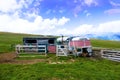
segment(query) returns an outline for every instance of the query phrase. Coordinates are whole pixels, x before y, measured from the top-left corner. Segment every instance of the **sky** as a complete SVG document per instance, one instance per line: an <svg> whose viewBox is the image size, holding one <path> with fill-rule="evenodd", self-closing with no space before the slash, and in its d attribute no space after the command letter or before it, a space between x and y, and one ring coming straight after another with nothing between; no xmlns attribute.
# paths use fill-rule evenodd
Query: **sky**
<svg viewBox="0 0 120 80"><path fill-rule="evenodd" d="M33 34L52 35L62 35L60 34L67 35L73 35L90 34L99 33L97 34L108 33L120 33L120 0L0 0L0 31L5 32L24 33Z"/></svg>

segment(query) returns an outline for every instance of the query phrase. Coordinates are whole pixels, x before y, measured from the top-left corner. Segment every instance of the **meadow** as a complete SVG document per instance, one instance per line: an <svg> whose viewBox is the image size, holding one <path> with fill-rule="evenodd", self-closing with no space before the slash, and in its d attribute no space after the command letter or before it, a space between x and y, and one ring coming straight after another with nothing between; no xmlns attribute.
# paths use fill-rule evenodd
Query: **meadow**
<svg viewBox="0 0 120 80"><path fill-rule="evenodd" d="M120 78L120 63L116 62L113 62L108 60L102 59L84 58L83 57L81 58L62 57L54 57L54 60L52 57L53 62L50 63L50 62L46 60L45 62L40 62L33 64L0 64L0 79L3 80L119 80ZM74 58L74 62L72 61ZM47 59L46 57L45 59ZM43 60L43 57L42 58Z"/></svg>
<svg viewBox="0 0 120 80"><path fill-rule="evenodd" d="M15 58L15 60L19 61L26 60L34 60L36 59L43 60L43 61L35 63L29 64L24 64L14 63L14 60L13 63L8 62L6 63L0 63L0 80L120 80L120 63L100 58L90 57L75 57L71 56L65 57L56 57L55 54L49 54L46 56L39 56L35 55L35 57L29 57L34 55L27 55L21 54L20 57ZM14 45L18 44L22 44L22 38L28 36L35 36L37 35L23 34L16 34L10 33L0 32L0 51L1 55L3 53L14 52ZM103 40L91 39L91 43L93 47L106 48L115 49L119 49L120 47L120 42L118 41L109 41ZM38 34L37 36L39 36Z"/></svg>

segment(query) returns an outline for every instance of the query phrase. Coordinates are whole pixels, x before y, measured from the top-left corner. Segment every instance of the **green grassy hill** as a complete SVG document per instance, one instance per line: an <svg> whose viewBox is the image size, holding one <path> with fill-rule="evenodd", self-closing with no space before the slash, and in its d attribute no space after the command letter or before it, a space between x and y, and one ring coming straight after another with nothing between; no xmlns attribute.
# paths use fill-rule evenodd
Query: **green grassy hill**
<svg viewBox="0 0 120 80"><path fill-rule="evenodd" d="M40 56L34 55L37 57L26 57L24 56L28 56L28 54L23 55L21 54L22 57L18 57L14 59L15 61L11 61L11 64L9 61L5 63L0 63L0 80L119 80L120 78L120 63L104 59L91 57L92 58L82 57L78 57L76 58L72 56L64 57L56 57L55 54L48 54L48 56ZM28 36L40 36L38 35L20 34L16 34L10 33L0 32L0 53L15 51L13 50L15 49L11 47L17 44L22 44L22 38ZM111 41L101 40L91 39L91 42L93 47L106 48L110 48L119 49L120 47L120 42L118 41ZM28 64L25 62L31 62L32 59L34 63L36 58L36 61L41 60L41 62L38 62L33 64ZM21 64L17 63L19 62L23 62ZM15 64L16 59L18 62ZM24 60L24 65L23 63ZM31 56L33 56L32 54ZM9 57L8 55L7 57ZM31 61L28 61L29 60Z"/></svg>
<svg viewBox="0 0 120 80"><path fill-rule="evenodd" d="M37 36L41 37L43 35L38 35L24 34L12 33L4 32L0 32L0 53L14 51L14 46L17 44L22 44L22 41L23 37L33 36ZM111 41L103 40L91 39L91 43L93 47L107 48L116 49L120 49L120 41Z"/></svg>
<svg viewBox="0 0 120 80"><path fill-rule="evenodd" d="M0 53L14 51L15 50L14 47L16 44L22 44L22 41L23 37L37 36L41 36L43 35L38 35L24 34L13 33L5 32L0 32Z"/></svg>
<svg viewBox="0 0 120 80"><path fill-rule="evenodd" d="M93 47L103 48L114 49L120 50L120 41L116 41L104 40L92 39L91 38L91 43Z"/></svg>

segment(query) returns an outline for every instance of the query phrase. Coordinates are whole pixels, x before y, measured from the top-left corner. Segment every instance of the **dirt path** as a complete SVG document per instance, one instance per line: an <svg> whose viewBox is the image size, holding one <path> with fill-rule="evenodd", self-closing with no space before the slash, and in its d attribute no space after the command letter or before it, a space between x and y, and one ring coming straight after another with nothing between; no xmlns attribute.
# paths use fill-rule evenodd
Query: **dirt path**
<svg viewBox="0 0 120 80"><path fill-rule="evenodd" d="M33 64L41 62L45 62L49 64L65 64L75 62L75 60L73 59L68 60L68 62L64 62L54 61L53 62L51 58L43 59L38 59L24 60L16 60L17 54L13 52L14 53L8 53L0 54L0 64L23 64L24 65L29 64ZM98 55L98 52L100 51L94 51L94 54L93 59L97 59L95 58L100 59L101 59L101 55Z"/></svg>
<svg viewBox="0 0 120 80"><path fill-rule="evenodd" d="M15 57L16 59L17 54L13 53L2 53L4 54L0 54L0 63L3 62L8 62L14 60Z"/></svg>
<svg viewBox="0 0 120 80"><path fill-rule="evenodd" d="M17 55L16 53L2 53L4 54L0 54L0 64L5 64L3 63L12 64L32 64L45 61L44 59L40 59L26 60L16 60L14 59L18 56Z"/></svg>
<svg viewBox="0 0 120 80"><path fill-rule="evenodd" d="M22 65L30 64L34 64L39 62L43 62L45 60L39 59L34 59L32 60L16 60L4 62L1 63L4 64L24 64Z"/></svg>

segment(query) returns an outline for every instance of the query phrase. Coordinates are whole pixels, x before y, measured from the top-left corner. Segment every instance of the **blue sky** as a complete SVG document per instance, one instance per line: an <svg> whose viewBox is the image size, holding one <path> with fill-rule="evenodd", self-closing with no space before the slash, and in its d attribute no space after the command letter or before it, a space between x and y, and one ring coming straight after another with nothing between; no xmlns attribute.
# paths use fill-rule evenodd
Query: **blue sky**
<svg viewBox="0 0 120 80"><path fill-rule="evenodd" d="M120 32L120 0L0 0L0 31L5 31L9 32L22 33L39 34L50 35L58 35L62 34L67 35L72 35L91 34L96 33L100 34L107 33L116 33Z"/></svg>

